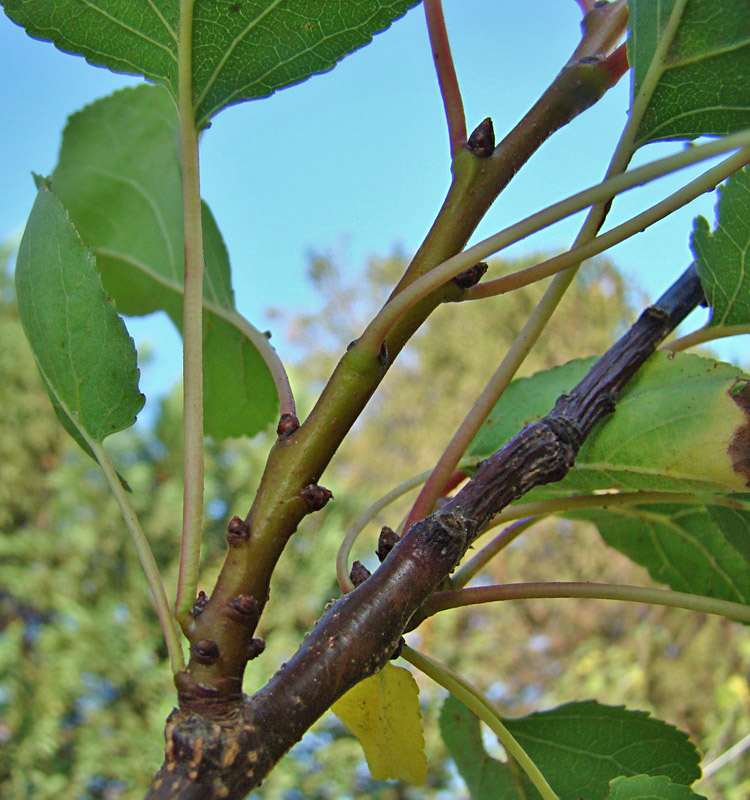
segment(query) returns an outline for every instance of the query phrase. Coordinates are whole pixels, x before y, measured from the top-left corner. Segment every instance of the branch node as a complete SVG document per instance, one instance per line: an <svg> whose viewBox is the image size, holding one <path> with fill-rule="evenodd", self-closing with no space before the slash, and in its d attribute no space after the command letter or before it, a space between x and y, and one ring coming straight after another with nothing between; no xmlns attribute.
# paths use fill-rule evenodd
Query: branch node
<svg viewBox="0 0 750 800"><path fill-rule="evenodd" d="M454 283L463 289L468 289L477 284L488 270L488 264L485 262L479 262L453 278Z"/></svg>
<svg viewBox="0 0 750 800"><path fill-rule="evenodd" d="M376 554L381 564L401 538L399 536L394 530L387 526L383 526L379 536Z"/></svg>
<svg viewBox="0 0 750 800"><path fill-rule="evenodd" d="M193 645L192 649L195 659L202 664L213 664L220 658L220 650L218 645L214 640L200 640Z"/></svg>
<svg viewBox="0 0 750 800"><path fill-rule="evenodd" d="M332 492L326 488L316 484L310 484L302 489L301 496L307 507L309 513L321 510L333 496Z"/></svg>
<svg viewBox="0 0 750 800"><path fill-rule="evenodd" d="M469 138L466 147L472 154L478 158L487 158L493 154L495 147L495 136L493 123L491 118L487 117L478 125Z"/></svg>
<svg viewBox="0 0 750 800"><path fill-rule="evenodd" d="M247 657L248 661L256 658L262 654L266 646L265 641L261 638L252 638L249 643L247 649Z"/></svg>
<svg viewBox="0 0 750 800"><path fill-rule="evenodd" d="M356 560L353 563L349 576L352 583L355 587L360 585L371 576L371 572L360 561Z"/></svg>
<svg viewBox="0 0 750 800"><path fill-rule="evenodd" d="M296 415L289 413L283 413L277 427L277 442L283 441L293 434L300 426L299 420Z"/></svg>
<svg viewBox="0 0 750 800"><path fill-rule="evenodd" d="M204 610L208 603L209 599L204 590L200 590L193 607L189 613L194 618L198 617Z"/></svg>
<svg viewBox="0 0 750 800"><path fill-rule="evenodd" d="M235 516L229 521L227 532L227 540L230 546L240 544L246 542L250 536L250 526L240 517Z"/></svg>
<svg viewBox="0 0 750 800"><path fill-rule="evenodd" d="M241 594L226 603L225 610L226 614L235 621L254 628L260 616L260 605L256 598L247 594Z"/></svg>
<svg viewBox="0 0 750 800"><path fill-rule="evenodd" d="M395 660L401 656L401 652L405 644L405 641L403 635L399 640L399 641L395 649L390 657L390 660Z"/></svg>

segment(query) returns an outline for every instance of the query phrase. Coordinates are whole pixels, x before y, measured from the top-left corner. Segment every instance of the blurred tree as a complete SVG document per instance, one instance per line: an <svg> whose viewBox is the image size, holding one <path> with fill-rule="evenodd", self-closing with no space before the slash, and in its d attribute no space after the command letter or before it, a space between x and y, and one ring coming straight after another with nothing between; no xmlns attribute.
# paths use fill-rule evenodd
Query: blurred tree
<svg viewBox="0 0 750 800"><path fill-rule="evenodd" d="M4 373L0 439L0 796L9 800L134 800L141 796L156 769L163 721L171 706L170 675L146 585L118 512L95 465L62 437L20 330L10 281L3 270L0 286L0 332ZM472 675L510 715L600 693L612 702L657 709L662 716L688 730L715 755L743 736L750 723L750 703L745 678L750 662L750 646L738 625L676 611L567 600L525 602L447 612L434 618L417 633L437 657ZM396 365L385 386L325 479L337 501L307 521L285 553L273 580L272 593L286 600L270 604L261 624L268 650L248 668L246 691L261 685L292 652L330 599L338 595L333 561L344 529L361 510L400 480L430 467L541 291L535 286L509 297L440 309ZM357 741L328 713L279 766L254 796L268 800L333 800L352 796L388 800L462 796L434 724L427 728L430 779L425 788L370 780ZM153 430L138 426L114 438L113 455L133 488L133 497L164 575L173 586L176 570L174 551L181 511L180 393L164 398ZM479 578L494 581L588 579L643 583L649 580L636 566L602 544L593 528L548 520L527 533ZM528 363L531 371L606 348L614 319L621 328L632 318L626 287L610 263L592 263ZM225 547L224 522L228 514L245 512L259 476L269 435L207 446L207 534L203 557L205 587L211 584ZM306 366L323 376L371 308L359 307L332 260L315 256L310 272L324 297L325 311L314 319L299 315L287 319L290 337ZM738 762L724 768L703 791L731 800L747 797L750 771ZM401 269L403 258L372 258L366 273L373 305L384 300L386 281ZM423 714L434 722L441 693L425 685ZM370 562L377 526L373 526L357 555ZM403 503L380 522L396 525L406 507ZM314 386L297 386L302 407ZM428 398L421 378L430 374Z"/></svg>

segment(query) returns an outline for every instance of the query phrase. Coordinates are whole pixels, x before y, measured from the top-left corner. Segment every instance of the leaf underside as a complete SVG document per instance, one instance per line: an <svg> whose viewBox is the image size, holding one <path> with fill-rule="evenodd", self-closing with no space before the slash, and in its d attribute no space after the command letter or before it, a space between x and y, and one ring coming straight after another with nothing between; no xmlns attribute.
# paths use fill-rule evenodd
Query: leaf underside
<svg viewBox="0 0 750 800"><path fill-rule="evenodd" d="M696 794L687 786L674 783L664 776L655 776L639 775L627 778L623 777L618 778L611 782L609 794L607 800L707 800L704 796Z"/></svg>
<svg viewBox="0 0 750 800"><path fill-rule="evenodd" d="M651 141L695 138L702 135L725 135L750 126L750 82L746 79L750 71L750 8L746 0L734 0L717 5L716 0L686 0L674 37L663 61L655 64L658 80L635 137L635 146L639 147ZM632 97L636 97L653 62L659 38L676 4L676 0L630 0L628 53L632 71Z"/></svg>
<svg viewBox="0 0 750 800"><path fill-rule="evenodd" d="M132 425L146 398L139 392L135 347L111 299L104 291L93 255L83 243L60 201L46 185L42 182L19 248L16 271L16 287L21 321L54 406L66 429L91 456L88 440L97 444L107 436Z"/></svg>
<svg viewBox="0 0 750 800"><path fill-rule="evenodd" d="M374 35L386 29L419 0L305 0L201 0L195 7L193 23L193 82L197 124L200 129L223 108L242 101L260 98L333 68L344 56L369 43ZM53 42L60 50L84 56L90 63L123 73L141 75L168 88L172 95L177 97L177 52L179 32L179 0L33 0L4 0L5 13L33 37Z"/></svg>
<svg viewBox="0 0 750 800"><path fill-rule="evenodd" d="M62 199L85 242L93 248L104 285L125 315L144 315L163 309L180 330L182 326L183 276L183 233L180 167L178 161L175 105L161 87L142 86L119 91L90 105L71 117L65 130L59 160L52 177L51 187ZM274 420L278 414L276 395L270 372L253 344L242 331L243 320L235 311L229 260L220 231L207 205L202 206L205 259L204 290L204 394L206 434L216 438L256 434Z"/></svg>
<svg viewBox="0 0 750 800"><path fill-rule="evenodd" d="M731 397L731 389L748 376L735 366L690 354L657 353L632 379L617 400L616 411L600 423L580 449L574 467L562 481L537 488L524 497L523 501L605 490L633 491L637 490L718 493L746 490L747 477L736 471L727 452L729 441L748 423L743 408ZM513 382L488 417L468 451L479 460L489 456L526 424L542 417L552 408L557 397L573 388L597 359L581 359Z"/></svg>
<svg viewBox="0 0 750 800"><path fill-rule="evenodd" d="M696 218L691 243L696 259L696 267L712 312L709 326L750 324L750 168L745 167L727 180L719 189L719 200L717 210L717 228L711 233L708 221L703 217ZM750 16L750 3L747 10Z"/></svg>

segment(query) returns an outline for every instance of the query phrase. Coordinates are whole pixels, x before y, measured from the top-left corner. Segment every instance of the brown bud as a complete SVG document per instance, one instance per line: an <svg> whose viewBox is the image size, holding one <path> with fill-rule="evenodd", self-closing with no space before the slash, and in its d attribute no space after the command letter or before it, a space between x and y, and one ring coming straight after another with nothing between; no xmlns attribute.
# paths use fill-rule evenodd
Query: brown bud
<svg viewBox="0 0 750 800"><path fill-rule="evenodd" d="M372 575L369 570L359 561L354 561L349 575L350 579L355 587L360 585Z"/></svg>
<svg viewBox="0 0 750 800"><path fill-rule="evenodd" d="M299 420L294 414L288 413L284 413L281 417L277 427L278 441L282 441L294 433L300 426Z"/></svg>
<svg viewBox="0 0 750 800"><path fill-rule="evenodd" d="M251 660L259 656L264 650L266 645L264 640L260 638L252 638L248 644L247 655L248 660Z"/></svg>
<svg viewBox="0 0 750 800"><path fill-rule="evenodd" d="M204 664L211 664L217 661L220 655L219 645L214 640L200 640L193 645L193 653L197 661Z"/></svg>
<svg viewBox="0 0 750 800"><path fill-rule="evenodd" d="M489 265L485 262L479 262L453 278L454 283L463 289L467 289L477 284L486 272Z"/></svg>
<svg viewBox="0 0 750 800"><path fill-rule="evenodd" d="M379 536L376 554L381 564L393 548L400 540L399 535L388 526L383 526Z"/></svg>
<svg viewBox="0 0 750 800"><path fill-rule="evenodd" d="M394 660L400 657L404 644L405 646L405 641L403 637L401 637L394 651L389 658L390 660Z"/></svg>
<svg viewBox="0 0 750 800"><path fill-rule="evenodd" d="M491 118L487 117L478 125L469 138L467 144L467 149L475 156L479 158L485 158L491 156L495 148L495 140L494 127Z"/></svg>
<svg viewBox="0 0 750 800"><path fill-rule="evenodd" d="M317 511L323 508L333 496L331 491L317 484L310 484L302 489L301 495L310 513Z"/></svg>
<svg viewBox="0 0 750 800"><path fill-rule="evenodd" d="M257 622L260 615L260 607L258 602L255 597L246 594L242 594L229 601L226 605L226 613L234 620L242 624L254 626Z"/></svg>
<svg viewBox="0 0 750 800"><path fill-rule="evenodd" d="M230 521L228 525L227 536L227 540L230 545L234 545L239 544L248 540L250 535L250 527L245 521L235 515Z"/></svg>
<svg viewBox="0 0 750 800"><path fill-rule="evenodd" d="M202 589L198 594L197 598L192 609L191 608L190 615L195 618L200 615L205 608L208 603L209 599L206 593Z"/></svg>

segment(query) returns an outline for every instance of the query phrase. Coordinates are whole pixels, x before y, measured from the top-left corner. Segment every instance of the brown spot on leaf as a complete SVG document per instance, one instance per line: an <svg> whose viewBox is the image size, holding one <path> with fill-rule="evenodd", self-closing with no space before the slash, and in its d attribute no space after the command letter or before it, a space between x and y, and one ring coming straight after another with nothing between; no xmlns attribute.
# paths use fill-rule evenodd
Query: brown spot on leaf
<svg viewBox="0 0 750 800"><path fill-rule="evenodd" d="M746 480L746 485L750 486L750 380L737 380L728 393L731 398L740 408L745 416L745 422L736 429L730 441L727 452L730 458L733 470L741 475Z"/></svg>

